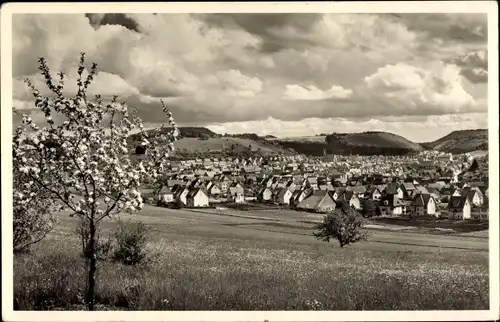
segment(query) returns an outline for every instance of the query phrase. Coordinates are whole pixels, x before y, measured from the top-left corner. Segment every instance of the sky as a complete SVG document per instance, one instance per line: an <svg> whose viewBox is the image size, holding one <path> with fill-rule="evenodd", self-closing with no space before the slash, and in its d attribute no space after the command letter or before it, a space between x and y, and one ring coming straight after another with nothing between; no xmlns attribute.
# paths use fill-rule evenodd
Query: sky
<svg viewBox="0 0 500 322"><path fill-rule="evenodd" d="M45 57L53 72L63 71L68 74L67 93L76 90L75 74L80 52L85 52L89 63L98 63L99 74L89 91L108 99L117 94L136 110L149 128L163 121L160 100L166 101L178 124L205 126L218 133L253 133L283 137L305 136L336 132L386 131L402 135L415 142L431 141L459 129L487 128L487 14L323 14L319 13L233 14L119 14L13 14L13 104L37 120L43 120L43 115L34 108L33 97L23 80L29 77L40 90L44 88L44 81L37 72L37 57Z"/></svg>

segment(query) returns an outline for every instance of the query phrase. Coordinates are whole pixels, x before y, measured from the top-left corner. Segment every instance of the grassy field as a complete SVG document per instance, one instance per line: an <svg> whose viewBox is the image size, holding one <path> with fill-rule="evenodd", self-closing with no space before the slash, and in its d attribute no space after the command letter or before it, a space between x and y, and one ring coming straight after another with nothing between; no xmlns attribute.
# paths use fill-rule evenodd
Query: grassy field
<svg viewBox="0 0 500 322"><path fill-rule="evenodd" d="M385 229L369 229L369 241L341 249L337 244L317 241L312 235L312 223L322 217L318 215L282 210L245 211L229 210L175 210L146 206L139 215L123 218L146 223L150 229L149 259L147 264L133 267L106 261L99 263L97 298L99 309L152 310L396 310L449 309L488 309L489 300L488 283L488 237L459 233L451 235L430 234L416 230L408 231ZM84 309L82 302L85 289L85 262L78 256L79 246L74 231L77 221L63 214L60 226L28 254L16 257L14 263L14 292L21 309ZM116 224L110 220L103 223L104 232L108 231Z"/></svg>

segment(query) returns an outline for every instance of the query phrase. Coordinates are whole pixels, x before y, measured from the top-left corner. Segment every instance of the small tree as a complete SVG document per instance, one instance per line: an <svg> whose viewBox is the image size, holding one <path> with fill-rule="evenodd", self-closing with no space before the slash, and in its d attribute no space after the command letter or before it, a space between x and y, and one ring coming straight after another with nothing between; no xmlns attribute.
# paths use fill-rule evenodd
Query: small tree
<svg viewBox="0 0 500 322"><path fill-rule="evenodd" d="M55 214L60 208L56 201L50 197L49 193L40 187L40 185L26 177L24 173L20 172L17 166L18 161L27 160L32 157L30 151L27 151L20 159L13 159L13 247L14 253L20 253L28 250L30 246L39 242L52 230L57 221Z"/></svg>
<svg viewBox="0 0 500 322"><path fill-rule="evenodd" d="M361 215L362 213L363 217L370 218L376 215L376 206L373 200L369 199L362 199L361 204Z"/></svg>
<svg viewBox="0 0 500 322"><path fill-rule="evenodd" d="M118 261L126 265L134 265L142 263L146 257L145 248L148 236L148 231L144 223L140 222L133 224L129 222L124 222L120 220L114 235L116 243L116 248L114 251L114 260Z"/></svg>
<svg viewBox="0 0 500 322"><path fill-rule="evenodd" d="M361 230L363 225L363 218L357 211L344 204L340 204L333 212L326 215L321 223L317 224L313 233L317 239L328 242L332 239L337 239L342 249L346 245L354 243L362 240L366 240L366 234Z"/></svg>
<svg viewBox="0 0 500 322"><path fill-rule="evenodd" d="M144 203L138 188L146 179L155 180L166 170L169 152L173 151L175 141L179 132L171 114L161 100L164 114L169 122L151 133L151 138L143 129L142 122L134 113L130 113L125 102L119 102L116 96L105 102L101 96L88 97L87 90L97 75L97 64L92 64L86 78L82 74L86 70L84 53L81 53L77 74L77 91L71 98L63 92L65 76L62 72L58 74L58 80L54 79L44 58L39 58L39 69L51 94L47 96L42 95L30 80L25 80L35 97L35 105L45 116L46 126L40 128L29 117L14 109L22 117L22 124L16 127L13 139L13 157L15 170L23 174L23 183L35 183L52 199L57 201L73 215L88 220L89 237L88 242L88 285L86 302L90 311L94 309L95 278L97 267L97 239L98 223L103 219L124 212L132 213L141 209ZM127 140L133 129L139 129L142 145L149 150L144 159L137 163L132 163L128 149ZM63 120L57 123L53 119L54 114Z"/></svg>

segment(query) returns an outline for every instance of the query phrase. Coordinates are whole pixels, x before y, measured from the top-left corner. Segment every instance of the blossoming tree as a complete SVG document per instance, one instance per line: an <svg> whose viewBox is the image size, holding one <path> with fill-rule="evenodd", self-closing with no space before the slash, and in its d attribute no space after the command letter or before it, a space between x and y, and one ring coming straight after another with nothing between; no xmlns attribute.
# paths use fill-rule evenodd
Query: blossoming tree
<svg viewBox="0 0 500 322"><path fill-rule="evenodd" d="M141 182L154 180L162 175L167 165L169 153L173 151L175 141L179 132L171 113L161 100L163 111L168 122L150 133L144 131L142 122L133 111L130 111L125 102L119 102L116 96L106 103L100 95L92 97L87 96L88 89L97 75L97 64L93 63L85 78L85 54L82 52L77 72L77 92L73 95L64 92L65 73L60 72L57 78L53 77L44 58L39 58L39 69L51 94L43 96L30 80L26 80L34 95L35 105L45 116L46 125L40 127L28 116L16 111L22 117L22 123L15 130L13 141L13 155L15 172L23 175L19 178L40 188L47 196L47 200L52 200L73 216L78 216L89 223L88 277L87 304L90 311L94 309L95 276L97 268L96 245L96 231L101 220L124 212L132 213L143 208L143 201L139 189ZM148 150L143 159L132 163L127 143L127 139L134 130L141 134L141 145ZM14 198L15 202L24 202L22 198ZM20 196L21 191L14 191L15 195ZM62 121L54 121L55 116Z"/></svg>

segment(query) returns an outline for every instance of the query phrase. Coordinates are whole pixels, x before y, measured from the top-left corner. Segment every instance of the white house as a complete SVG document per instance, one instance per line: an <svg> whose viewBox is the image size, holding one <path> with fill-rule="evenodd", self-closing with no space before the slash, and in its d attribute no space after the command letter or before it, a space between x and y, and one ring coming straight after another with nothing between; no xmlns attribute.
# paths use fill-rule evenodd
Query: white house
<svg viewBox="0 0 500 322"><path fill-rule="evenodd" d="M292 192L287 188L281 188L277 194L276 199L275 201L279 204L281 205L285 205L290 204L290 200L292 196Z"/></svg>
<svg viewBox="0 0 500 322"><path fill-rule="evenodd" d="M244 194L242 193L237 193L234 197L234 202L237 203L244 203L246 199L245 198Z"/></svg>
<svg viewBox="0 0 500 322"><path fill-rule="evenodd" d="M158 194L158 201L161 203L166 204L174 201L174 195L170 188L166 186L163 186L160 190Z"/></svg>
<svg viewBox="0 0 500 322"><path fill-rule="evenodd" d="M186 205L187 204L187 200L186 198L189 192L189 188L187 187L183 187L179 189L178 190L174 198L174 199L178 200L183 203L182 204Z"/></svg>
<svg viewBox="0 0 500 322"><path fill-rule="evenodd" d="M448 204L448 215L449 219L471 219L471 204L466 196L452 196Z"/></svg>
<svg viewBox="0 0 500 322"><path fill-rule="evenodd" d="M270 189L267 187L266 187L260 191L258 195L258 200L261 201L268 201L272 199L272 194L273 196L271 189Z"/></svg>
<svg viewBox="0 0 500 322"><path fill-rule="evenodd" d="M197 188L190 190L186 198L187 202L186 205L189 207L207 207L209 204L209 199L205 192L202 189L198 188Z"/></svg>
<svg viewBox="0 0 500 322"><path fill-rule="evenodd" d="M406 204L396 195L386 195L386 196L382 198L379 207L381 211L381 215L388 216L398 216L404 214L402 213L406 211Z"/></svg>
<svg viewBox="0 0 500 322"><path fill-rule="evenodd" d="M423 194L418 193L414 197L410 205L409 209L408 209L411 215L420 216L428 215L433 216L437 216L436 206L436 202L433 196L429 194Z"/></svg>
<svg viewBox="0 0 500 322"><path fill-rule="evenodd" d="M209 183L207 191L209 195L216 196L220 195L222 193L221 189L217 184L210 182L210 185Z"/></svg>

